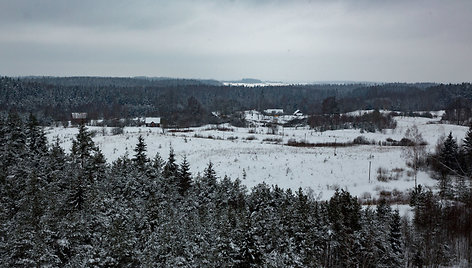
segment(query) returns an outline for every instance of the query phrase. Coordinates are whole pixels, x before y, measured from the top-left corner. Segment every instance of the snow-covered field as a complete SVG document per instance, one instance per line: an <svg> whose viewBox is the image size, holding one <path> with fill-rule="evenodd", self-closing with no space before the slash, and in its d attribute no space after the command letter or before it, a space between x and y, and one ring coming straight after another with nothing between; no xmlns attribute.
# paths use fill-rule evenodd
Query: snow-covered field
<svg viewBox="0 0 472 268"><path fill-rule="evenodd" d="M238 178L249 188L259 183L276 184L284 188L291 188L295 190L300 187L311 190L315 197L324 200L329 199L337 188L349 190L352 194L366 199L378 197L381 191L391 192L395 190L404 192L413 187L414 182L402 156L403 148L390 146L362 145L347 147L316 147L312 148L292 147L284 145L290 140L305 141L312 143L329 142L348 142L361 135L369 140L384 141L388 138L399 140L403 138L407 128L416 125L428 144L427 149L433 151L439 137L448 134L451 130L460 143L468 128L454 125L438 124L438 119L403 117L396 117L398 128L375 133L360 133L360 130L343 130L318 132L305 128L278 128L275 136L269 129L260 125L252 128L237 128L226 125L231 131L219 131L214 125L185 129L190 132L163 132L161 128L126 127L122 135L112 136L110 128L89 127L89 130L97 131L94 140L110 163L126 153L131 157L139 135L143 135L148 148L148 155L151 159L157 152L166 160L171 146L175 151L178 163L186 154L193 174L201 173L211 160L219 177L229 176L234 179ZM46 128L48 138L51 142L58 136L62 146L68 151L77 132L77 128ZM421 171L418 175L418 183L435 188L436 182L426 173ZM381 167L389 174L399 178L388 182L377 181L377 171ZM371 162L371 177L369 183L369 162Z"/></svg>

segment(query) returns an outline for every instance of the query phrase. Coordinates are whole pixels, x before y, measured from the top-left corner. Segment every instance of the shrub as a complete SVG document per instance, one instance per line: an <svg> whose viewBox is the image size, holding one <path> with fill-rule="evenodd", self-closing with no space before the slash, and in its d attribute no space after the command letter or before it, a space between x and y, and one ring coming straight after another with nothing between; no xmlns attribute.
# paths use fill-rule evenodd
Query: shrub
<svg viewBox="0 0 472 268"><path fill-rule="evenodd" d="M366 145L371 144L371 142L367 140L364 136L359 136L357 137L353 140L353 144L357 144Z"/></svg>
<svg viewBox="0 0 472 268"><path fill-rule="evenodd" d="M265 142L273 142L278 143L282 142L282 138L266 138L262 140Z"/></svg>
<svg viewBox="0 0 472 268"><path fill-rule="evenodd" d="M124 127L113 127L111 131L112 135L122 135L124 132Z"/></svg>
<svg viewBox="0 0 472 268"><path fill-rule="evenodd" d="M253 135L251 135L245 138L247 140L257 140L257 138Z"/></svg>

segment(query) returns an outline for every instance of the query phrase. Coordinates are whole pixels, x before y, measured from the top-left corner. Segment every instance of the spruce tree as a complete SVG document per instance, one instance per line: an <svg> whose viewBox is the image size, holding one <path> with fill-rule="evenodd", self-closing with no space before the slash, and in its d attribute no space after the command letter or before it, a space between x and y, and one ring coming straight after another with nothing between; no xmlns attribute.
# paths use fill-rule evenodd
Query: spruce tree
<svg viewBox="0 0 472 268"><path fill-rule="evenodd" d="M64 149L60 146L60 141L59 137L54 138L54 142L51 147L49 153L50 151L50 156L63 164L63 163L65 160L65 153Z"/></svg>
<svg viewBox="0 0 472 268"><path fill-rule="evenodd" d="M463 144L463 145L467 152L472 154L472 123L468 130L464 139Z"/></svg>
<svg viewBox="0 0 472 268"><path fill-rule="evenodd" d="M168 159L164 167L163 172L163 176L166 178L176 177L178 174L178 167L176 163L174 150L173 149L171 146Z"/></svg>
<svg viewBox="0 0 472 268"><path fill-rule="evenodd" d="M191 186L191 176L189 164L187 160L186 156L184 156L183 161L180 165L179 170L178 177L179 183L178 181L179 194L184 195Z"/></svg>
<svg viewBox="0 0 472 268"><path fill-rule="evenodd" d="M440 192L440 196L445 199L452 199L454 195L453 190L452 180L450 175L458 175L459 164L458 157L459 155L458 150L458 146L456 141L453 137L451 131L450 133L443 143L438 157L439 161L439 166L441 173L439 184Z"/></svg>
<svg viewBox="0 0 472 268"><path fill-rule="evenodd" d="M6 166L9 166L18 164L18 161L23 160L27 153L26 142L27 139L25 133L24 129L24 125L18 114L14 112L10 112L6 123L5 144L5 154L3 160Z"/></svg>
<svg viewBox="0 0 472 268"><path fill-rule="evenodd" d="M354 247L353 243L354 239L354 232L360 230L360 206L357 200L347 192L341 189L341 192L336 191L334 195L330 200L328 204L328 216L331 223L331 228L333 232L333 253L336 257L333 265L339 265L341 264L351 266L355 265L354 253L353 251Z"/></svg>
<svg viewBox="0 0 472 268"><path fill-rule="evenodd" d="M161 156L157 151L156 154L152 160L152 164L151 164L155 171L160 174L163 172L163 169L165 165L165 162Z"/></svg>
<svg viewBox="0 0 472 268"><path fill-rule="evenodd" d="M391 256L392 258L390 263L392 267L402 267L404 262L402 231L401 229L402 227L401 219L398 210L394 210L392 214L392 218L390 224L390 230L388 240L389 238L390 246L392 252Z"/></svg>
<svg viewBox="0 0 472 268"><path fill-rule="evenodd" d="M96 181L97 164L103 164L103 156L99 150L95 145L91 137L92 135L82 123L79 127L79 132L76 136L76 138L72 143L71 156L73 160L73 167L67 172L73 172L69 178L71 180L70 184L69 204L73 210L83 210L87 196L91 196L90 189Z"/></svg>
<svg viewBox="0 0 472 268"><path fill-rule="evenodd" d="M141 171L143 171L144 170L146 165L149 161L149 160L146 155L147 148L146 150L147 145L146 145L142 136L141 134L138 138L138 142L134 150L135 152L134 158L132 160Z"/></svg>
<svg viewBox="0 0 472 268"><path fill-rule="evenodd" d="M204 178L210 181L216 180L216 173L214 169L213 170L213 165L211 161L210 161L207 167L204 171Z"/></svg>
<svg viewBox="0 0 472 268"><path fill-rule="evenodd" d="M39 125L35 117L31 113L27 122L26 137L28 153L28 158L32 161L29 161L29 169L36 171L38 176L43 179L46 175L52 168L47 160L48 156L48 148L47 139L43 130Z"/></svg>
<svg viewBox="0 0 472 268"><path fill-rule="evenodd" d="M386 198L381 198L377 207L376 211L377 213L377 217L381 224L382 223L388 223L388 222L390 219L391 210L390 206L385 199Z"/></svg>
<svg viewBox="0 0 472 268"><path fill-rule="evenodd" d="M27 138L28 148L32 155L42 155L46 154L47 150L47 140L44 133L39 125L35 116L30 113L27 125L27 133L26 131Z"/></svg>
<svg viewBox="0 0 472 268"><path fill-rule="evenodd" d="M466 167L464 167L468 170L469 176L471 176L472 178L472 123L471 126L469 128L463 141L462 150L464 153L464 158L466 165Z"/></svg>
<svg viewBox="0 0 472 268"><path fill-rule="evenodd" d="M458 148L457 141L453 138L452 133L451 131L448 136L445 140L443 144L439 153L439 156L440 166L442 166L442 171L443 175L452 174L456 173L458 166L457 167L458 161Z"/></svg>
<svg viewBox="0 0 472 268"><path fill-rule="evenodd" d="M77 160L82 168L86 167L88 163L87 162L91 159L92 155L97 149L92 139L92 135L82 123L79 127L79 132L76 137L76 138L72 143L71 155Z"/></svg>
<svg viewBox="0 0 472 268"><path fill-rule="evenodd" d="M0 118L0 158L2 159L6 159L7 155L7 150L6 145L8 137L7 136L7 128L6 123L3 117L1 115ZM7 164L5 160L1 161L0 162L0 182L3 182L3 181L6 177L6 170Z"/></svg>
<svg viewBox="0 0 472 268"><path fill-rule="evenodd" d="M239 256L235 257L239 260L237 267L251 268L249 267L260 267L263 261L262 258L262 253L257 243L254 233L256 229L252 226L250 216L248 215L245 222L243 229L243 238L240 245L239 244L240 250Z"/></svg>

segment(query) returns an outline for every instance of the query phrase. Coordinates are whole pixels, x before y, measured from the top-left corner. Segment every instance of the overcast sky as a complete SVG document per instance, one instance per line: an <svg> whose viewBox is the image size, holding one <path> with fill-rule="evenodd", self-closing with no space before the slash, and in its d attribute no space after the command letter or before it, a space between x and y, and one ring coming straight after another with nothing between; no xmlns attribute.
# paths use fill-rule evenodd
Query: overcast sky
<svg viewBox="0 0 472 268"><path fill-rule="evenodd" d="M394 81L409 82L429 81L436 82L463 82L472 80L472 0L391 0L311 0L231 0L131 0L127 1L81 0L0 0L0 75L16 76L31 75L75 76L82 75L105 76L159 76L189 78L211 78L221 80L232 80L247 77L276 81L304 82L313 81L338 81L342 80L388 82Z"/></svg>

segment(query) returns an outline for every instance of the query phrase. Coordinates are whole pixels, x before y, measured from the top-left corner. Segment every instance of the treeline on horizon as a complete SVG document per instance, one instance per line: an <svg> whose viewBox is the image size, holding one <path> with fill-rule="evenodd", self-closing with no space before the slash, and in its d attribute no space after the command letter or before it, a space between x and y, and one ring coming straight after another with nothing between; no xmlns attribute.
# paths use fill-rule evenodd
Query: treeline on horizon
<svg viewBox="0 0 472 268"><path fill-rule="evenodd" d="M401 218L398 211L392 210L385 200L380 200L376 208L362 208L358 200L345 191L337 191L329 201L318 201L302 190L294 191L264 184L260 184L248 191L238 179L218 178L210 161L201 175L190 174L188 161L177 163L172 148L166 161L157 153L152 160L147 157L145 140L139 136L132 156L125 155L108 165L102 153L92 140L90 132L82 124L69 152L65 152L57 141L50 145L33 115L25 123L13 112L6 118L0 118L0 199L0 266L5 267L284 267L433 267L455 264L460 260L472 262L471 203L443 199L429 190L418 187L413 194L414 215L412 220Z"/></svg>
<svg viewBox="0 0 472 268"><path fill-rule="evenodd" d="M385 109L404 112L419 111L445 110L454 105L472 111L472 88L470 83L454 84L435 84L421 83L415 84L395 83L374 85L358 84L329 84L270 86L259 87L223 86L218 81L206 80L87 77L28 77L20 78L0 77L0 112L15 111L26 114L31 112L37 116L41 123L49 123L53 121L68 121L72 112L87 112L90 119L117 119L144 116L161 116L169 126L196 126L204 124L236 121L240 118L216 118L210 114L215 110L224 115L230 115L237 111L254 109L259 110L274 108L280 108L289 113L299 109L305 114L314 115L323 113L323 101L334 96L337 106L337 111L342 113L362 109Z"/></svg>

